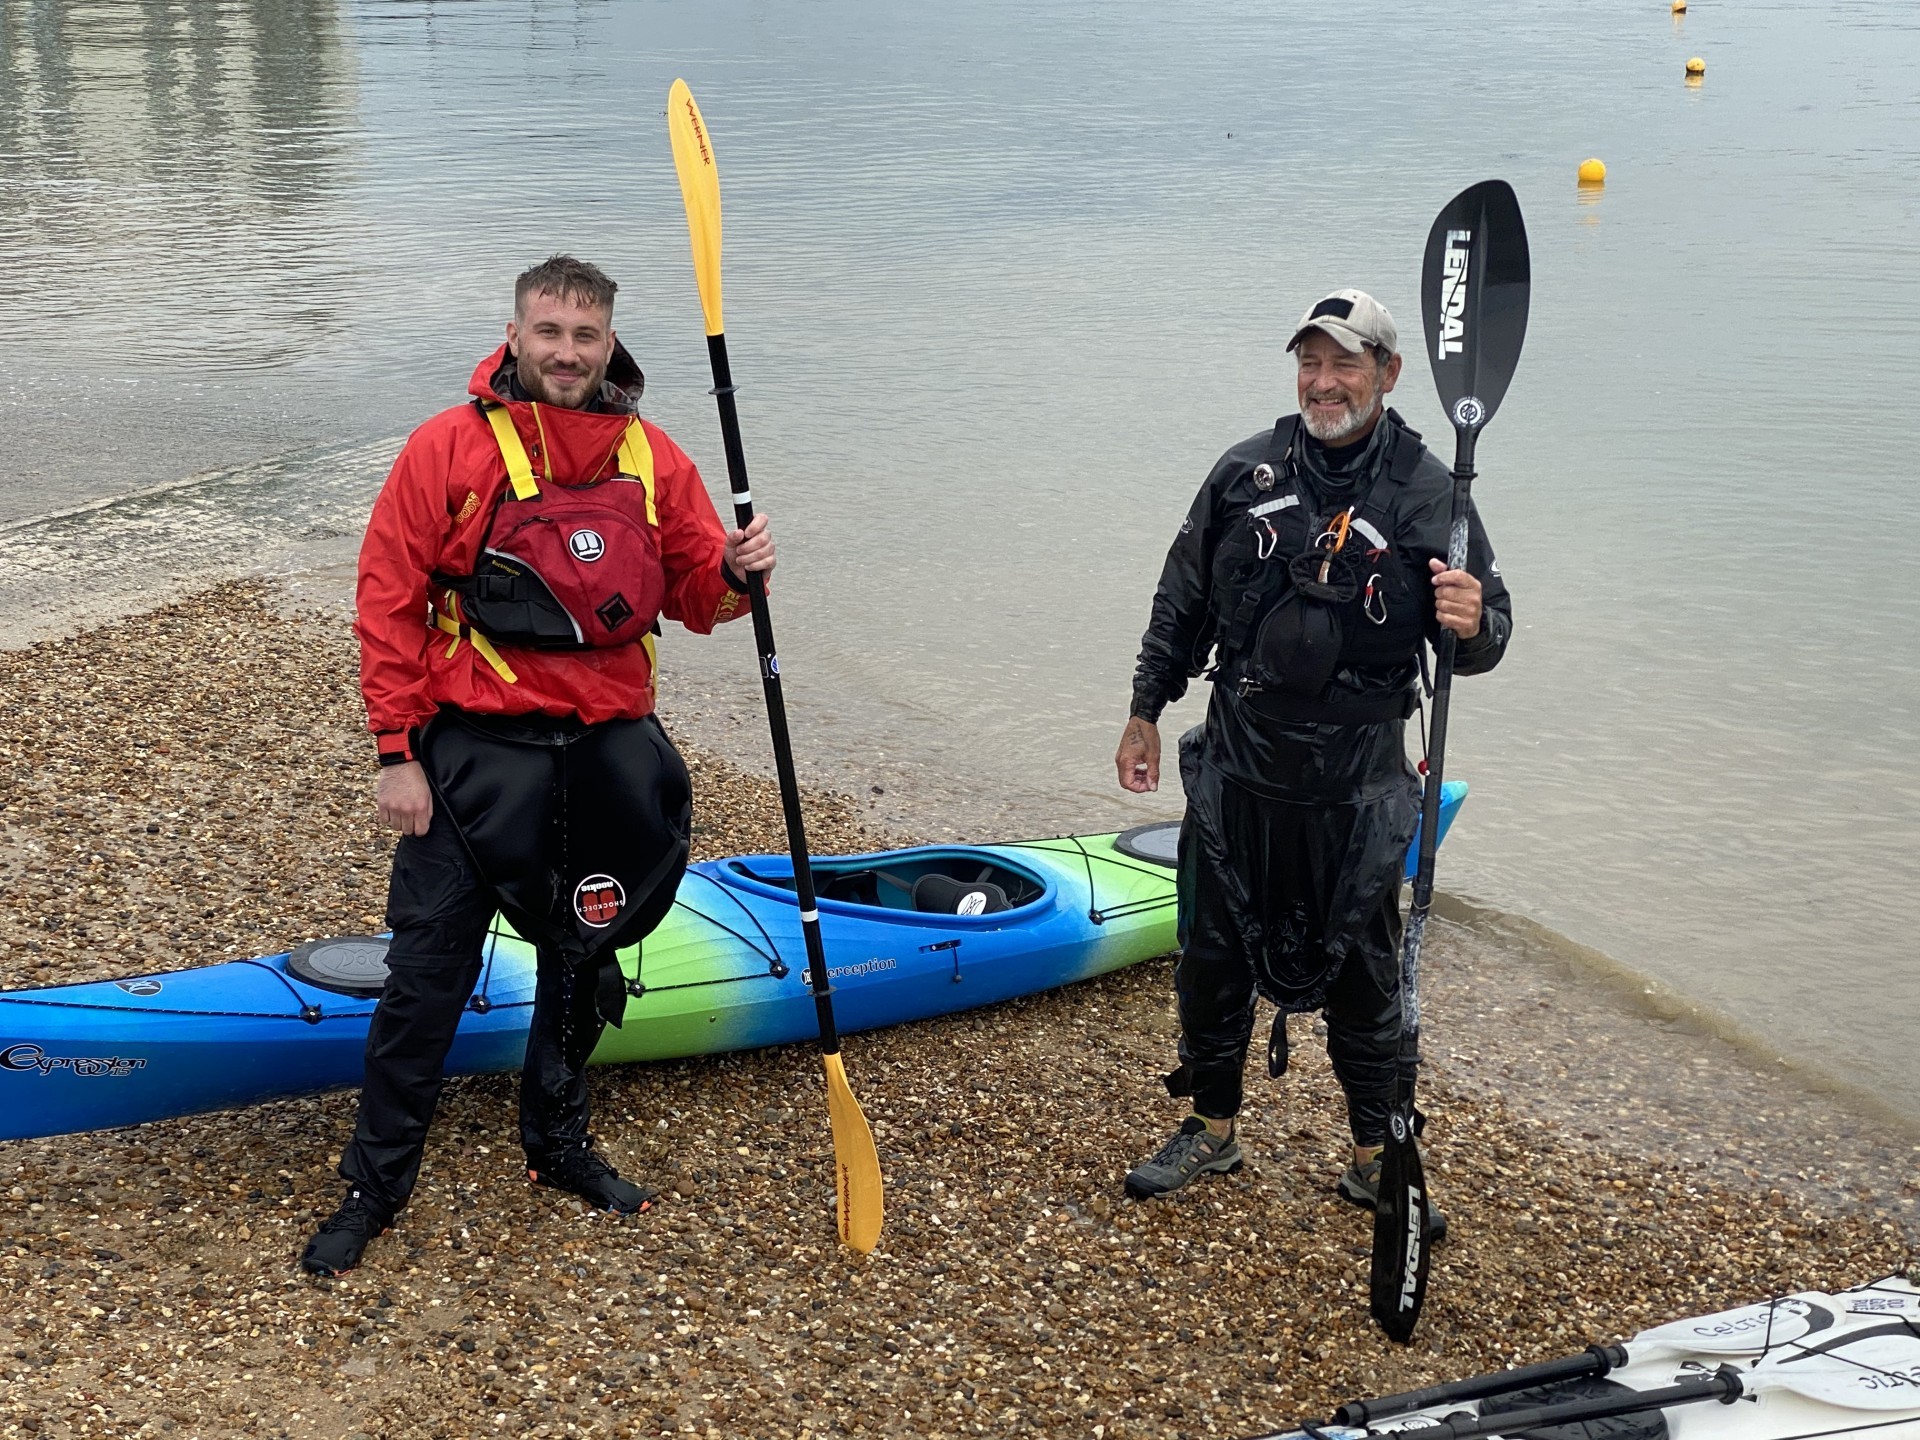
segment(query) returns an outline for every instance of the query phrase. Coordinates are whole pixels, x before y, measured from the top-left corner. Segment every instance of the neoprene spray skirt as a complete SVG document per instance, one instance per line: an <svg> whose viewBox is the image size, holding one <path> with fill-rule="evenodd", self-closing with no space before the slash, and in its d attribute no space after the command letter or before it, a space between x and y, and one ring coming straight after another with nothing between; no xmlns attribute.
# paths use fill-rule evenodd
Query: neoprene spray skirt
<svg viewBox="0 0 1920 1440"><path fill-rule="evenodd" d="M624 1021L625 997L613 954L653 930L668 912L687 862L692 793L686 767L653 717L582 726L576 721L539 716L495 717L445 710L430 723L421 738L420 754L438 801L448 809L479 872L493 888L510 926L534 945L598 972L598 1009L616 1027Z"/></svg>

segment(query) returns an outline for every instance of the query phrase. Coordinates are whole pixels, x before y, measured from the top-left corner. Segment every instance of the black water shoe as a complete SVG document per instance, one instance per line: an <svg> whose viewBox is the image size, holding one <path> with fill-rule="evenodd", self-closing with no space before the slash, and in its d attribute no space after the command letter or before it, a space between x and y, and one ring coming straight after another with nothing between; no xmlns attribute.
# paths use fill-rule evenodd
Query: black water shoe
<svg viewBox="0 0 1920 1440"><path fill-rule="evenodd" d="M306 1273L323 1276L342 1276L357 1267L367 1244L390 1228L392 1216L366 1199L359 1189L351 1190L337 1211L319 1227L300 1258L300 1266Z"/></svg>
<svg viewBox="0 0 1920 1440"><path fill-rule="evenodd" d="M1382 1158L1376 1156L1363 1166L1351 1165L1336 1183L1336 1190L1340 1197L1357 1206L1373 1211L1378 1209L1378 1188L1382 1167ZM1439 1208L1429 1204L1430 1227L1429 1234L1432 1242L1437 1243L1445 1238L1447 1231L1447 1220Z"/></svg>
<svg viewBox="0 0 1920 1440"><path fill-rule="evenodd" d="M1234 1133L1222 1138L1209 1130L1202 1116L1190 1116L1155 1155L1138 1163L1125 1178L1125 1192L1137 1201L1169 1194L1204 1174L1238 1172L1244 1161Z"/></svg>
<svg viewBox="0 0 1920 1440"><path fill-rule="evenodd" d="M621 1215L641 1213L649 1209L657 1197L657 1192L621 1179L611 1164L595 1150L589 1147L576 1150L556 1159L542 1163L529 1161L528 1180L538 1186L558 1189L579 1196L597 1209Z"/></svg>

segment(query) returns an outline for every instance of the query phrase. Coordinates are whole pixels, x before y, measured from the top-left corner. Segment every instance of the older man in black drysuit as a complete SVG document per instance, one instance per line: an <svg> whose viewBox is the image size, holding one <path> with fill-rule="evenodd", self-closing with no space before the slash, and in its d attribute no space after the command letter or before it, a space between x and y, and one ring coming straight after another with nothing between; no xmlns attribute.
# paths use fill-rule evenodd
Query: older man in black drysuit
<svg viewBox="0 0 1920 1440"><path fill-rule="evenodd" d="M1170 1094L1191 1098L1194 1112L1164 1146L1128 1173L1125 1189L1137 1200L1167 1194L1203 1174L1237 1171L1243 1159L1234 1129L1258 991L1279 1006L1269 1045L1269 1072L1285 1071L1285 1014L1324 1008L1331 1062L1347 1097L1354 1160L1335 1186L1344 1199L1373 1208L1387 1123L1400 1077L1418 1058L1401 1052L1400 911L1402 860L1417 823L1421 784L1404 751L1405 720L1416 709L1423 646L1445 627L1457 634L1456 674L1480 674L1499 662L1511 632L1511 603L1477 513L1471 516L1467 568L1448 570L1450 471L1384 402L1402 370L1393 319L1373 297L1349 288L1323 298L1302 319L1288 347L1297 354L1299 412L1228 450L1209 474L1166 558L1136 670L1131 714L1116 756L1120 784L1138 793L1158 787L1160 755L1156 720L1214 654L1208 719L1181 739L1180 767L1189 802L1179 844L1181 958L1175 975L1182 1034Z"/></svg>

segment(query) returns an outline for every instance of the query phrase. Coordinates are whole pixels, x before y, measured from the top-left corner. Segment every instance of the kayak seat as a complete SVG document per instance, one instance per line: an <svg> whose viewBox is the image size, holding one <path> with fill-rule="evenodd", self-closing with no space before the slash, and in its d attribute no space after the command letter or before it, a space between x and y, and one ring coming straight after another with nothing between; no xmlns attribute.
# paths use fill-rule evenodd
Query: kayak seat
<svg viewBox="0 0 1920 1440"><path fill-rule="evenodd" d="M914 882L912 892L913 909L923 913L969 915L996 913L1012 908L1004 888L988 880L966 882L940 873L928 873Z"/></svg>

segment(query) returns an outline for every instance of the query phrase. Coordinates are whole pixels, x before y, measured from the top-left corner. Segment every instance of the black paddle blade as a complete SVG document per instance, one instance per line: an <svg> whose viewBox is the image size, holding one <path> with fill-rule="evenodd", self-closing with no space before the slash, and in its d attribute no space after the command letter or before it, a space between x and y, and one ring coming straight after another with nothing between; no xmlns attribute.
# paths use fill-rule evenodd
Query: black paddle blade
<svg viewBox="0 0 1920 1440"><path fill-rule="evenodd" d="M1477 431L1492 418L1508 388L1523 345L1529 306L1530 258L1524 225L1515 192L1505 181L1489 180L1465 189L1442 209L1429 234L1423 267L1422 302L1428 356L1448 419L1458 430Z"/></svg>
<svg viewBox="0 0 1920 1440"><path fill-rule="evenodd" d="M1403 1111L1397 1109L1391 1117L1389 1137L1383 1154L1374 1227L1370 1283L1370 1313L1390 1339L1402 1344L1409 1342L1424 1303L1429 1276L1431 1215L1424 1170L1412 1127Z"/></svg>

